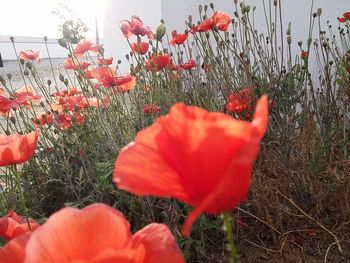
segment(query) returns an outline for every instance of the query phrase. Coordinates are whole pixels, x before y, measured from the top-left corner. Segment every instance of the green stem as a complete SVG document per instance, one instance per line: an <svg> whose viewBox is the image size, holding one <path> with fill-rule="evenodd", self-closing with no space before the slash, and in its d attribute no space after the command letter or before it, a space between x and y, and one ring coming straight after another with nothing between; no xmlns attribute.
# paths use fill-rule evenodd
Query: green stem
<svg viewBox="0 0 350 263"><path fill-rule="evenodd" d="M25 212L25 215L26 221L28 225L29 230L31 230L31 227L28 214L28 210L25 203L25 198L22 189L20 180L20 176L17 170L17 166L15 165L13 165L12 168L13 168L13 172L15 175L16 182L17 186L20 196L20 201L21 205Z"/></svg>
<svg viewBox="0 0 350 263"><path fill-rule="evenodd" d="M229 213L223 213L222 215L224 226L224 228L223 228L226 235L226 238L228 243L228 247L227 247L230 254L230 263L236 263L238 262L237 257L237 251L235 246L234 241L233 231L231 223L231 217Z"/></svg>

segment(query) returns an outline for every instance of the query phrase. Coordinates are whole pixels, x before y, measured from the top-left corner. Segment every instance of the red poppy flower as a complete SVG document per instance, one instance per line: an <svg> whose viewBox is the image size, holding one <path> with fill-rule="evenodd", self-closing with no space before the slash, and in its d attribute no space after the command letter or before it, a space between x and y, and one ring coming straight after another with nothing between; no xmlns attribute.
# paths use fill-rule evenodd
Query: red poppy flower
<svg viewBox="0 0 350 263"><path fill-rule="evenodd" d="M301 58L304 60L307 59L309 54L308 51L302 50L301 54Z"/></svg>
<svg viewBox="0 0 350 263"><path fill-rule="evenodd" d="M98 58L97 63L99 66L107 65L111 65L113 62L113 58L111 57L107 58Z"/></svg>
<svg viewBox="0 0 350 263"><path fill-rule="evenodd" d="M252 170L252 164L258 154L260 141L266 129L268 117L268 99L264 95L258 102L253 121L251 122L237 120L228 115L221 113L210 113L201 108L187 106L181 103L175 104L168 115L159 118L153 125L138 133L134 142L122 150L116 161L113 180L119 188L140 195L149 195L176 198L195 207L187 219L183 231L184 236L188 235L191 227L196 218L203 212L214 214L232 209L245 199L250 186Z"/></svg>
<svg viewBox="0 0 350 263"><path fill-rule="evenodd" d="M350 12L346 12L343 14L344 15L342 16L348 20L350 20Z"/></svg>
<svg viewBox="0 0 350 263"><path fill-rule="evenodd" d="M212 17L213 21L213 24L219 29L217 30L223 31L227 31L228 29L228 27L232 20L231 19L227 14L222 11L218 11L214 13Z"/></svg>
<svg viewBox="0 0 350 263"><path fill-rule="evenodd" d="M38 103L41 100L42 96L37 93L35 89L31 86L24 86L14 91L14 96L17 100L19 102L20 97L22 101L25 101L24 97L27 96L26 99L31 100Z"/></svg>
<svg viewBox="0 0 350 263"><path fill-rule="evenodd" d="M168 227L162 224L151 224L145 227L134 234L131 233L129 224L125 217L118 211L110 207L103 204L95 204L87 207L81 210L74 208L65 208L54 214L41 226L29 236L21 236L10 241L5 247L0 250L0 262L43 263L66 263L75 262L106 263L110 262L133 263L155 263L159 262L180 263L185 262Z"/></svg>
<svg viewBox="0 0 350 263"><path fill-rule="evenodd" d="M96 68L91 71L92 75L100 82L101 82L104 87L112 87L119 86L117 87L124 91L132 89L136 84L136 80L134 77L128 76L123 76L117 77L115 70L108 67L98 67L100 68Z"/></svg>
<svg viewBox="0 0 350 263"><path fill-rule="evenodd" d="M255 99L255 95L252 89L252 88L249 87L238 91L228 97L228 102L226 105L226 110L231 113L235 113L239 115L242 119L248 119L253 115L254 109L253 102L254 104Z"/></svg>
<svg viewBox="0 0 350 263"><path fill-rule="evenodd" d="M40 56L41 58L40 50L35 51L31 50L24 50L26 51L21 51L19 54L19 58L25 61L34 60L38 62L40 62Z"/></svg>
<svg viewBox="0 0 350 263"><path fill-rule="evenodd" d="M86 77L89 79L93 79L94 78L90 70L85 70Z"/></svg>
<svg viewBox="0 0 350 263"><path fill-rule="evenodd" d="M0 166L5 166L15 164L20 164L25 162L32 157L34 153L39 135L39 130L23 135L16 134L7 136L3 135L0 135Z"/></svg>
<svg viewBox="0 0 350 263"><path fill-rule="evenodd" d="M197 32L205 32L209 31L215 27L216 27L221 31L227 31L228 27L232 20L231 19L227 14L222 11L216 11L212 16L212 17L206 19L200 24L196 26L194 26L191 30L192 33Z"/></svg>
<svg viewBox="0 0 350 263"><path fill-rule="evenodd" d="M92 64L86 61L75 61L71 58L64 60L64 65L65 69L70 70L70 69L77 70L82 69L80 70L85 70Z"/></svg>
<svg viewBox="0 0 350 263"><path fill-rule="evenodd" d="M6 97L0 95L0 112L4 114L9 112L12 109L17 108L21 106L16 100L12 99L10 99Z"/></svg>
<svg viewBox="0 0 350 263"><path fill-rule="evenodd" d="M46 114L43 114L33 119L34 124L37 126L51 125L54 121L54 115L52 113L48 111Z"/></svg>
<svg viewBox="0 0 350 263"><path fill-rule="evenodd" d="M58 127L64 130L70 128L72 124L72 120L70 115L66 113L61 113L57 114L55 122Z"/></svg>
<svg viewBox="0 0 350 263"><path fill-rule="evenodd" d="M14 211L10 210L8 212L6 216L0 218L0 237L5 238L3 239L9 240L13 238L31 230L35 230L39 226L37 222L33 219L29 219L30 228L24 216L18 216Z"/></svg>
<svg viewBox="0 0 350 263"><path fill-rule="evenodd" d="M147 53L149 48L149 43L145 42L143 42L137 43L135 42L131 44L131 47L134 52L139 54L143 55Z"/></svg>
<svg viewBox="0 0 350 263"><path fill-rule="evenodd" d="M133 15L130 21L126 20L121 21L120 23L120 27L123 34L126 38L129 38L133 35L140 36L144 36L146 35L151 39L155 38L154 37L152 30L148 26L144 26L142 20L138 17Z"/></svg>
<svg viewBox="0 0 350 263"><path fill-rule="evenodd" d="M87 51L90 51L94 53L98 53L99 52L99 48L101 48L104 46L102 45L96 45L91 42L81 40L76 46L74 50L75 55L79 57L83 56Z"/></svg>
<svg viewBox="0 0 350 263"><path fill-rule="evenodd" d="M345 17L338 17L338 21L341 23L345 23L349 20Z"/></svg>
<svg viewBox="0 0 350 263"><path fill-rule="evenodd" d="M185 70L190 70L196 66L196 64L195 60L192 59L190 60L185 63L180 65L181 68Z"/></svg>
<svg viewBox="0 0 350 263"><path fill-rule="evenodd" d="M172 40L171 38L170 44L174 46L175 44L180 45L185 43L183 42L185 42L187 38L187 34L177 34L177 32L176 31L172 31Z"/></svg>
<svg viewBox="0 0 350 263"><path fill-rule="evenodd" d="M155 55L157 54L153 54L147 62L146 60L146 65L149 70L153 70L151 69L155 67L156 71L158 71L166 67L171 63L171 59L169 55L168 54L160 55L162 54Z"/></svg>
<svg viewBox="0 0 350 263"><path fill-rule="evenodd" d="M156 105L152 105L146 104L145 106L144 104L143 110L145 114L149 114L158 113L160 112L160 107Z"/></svg>

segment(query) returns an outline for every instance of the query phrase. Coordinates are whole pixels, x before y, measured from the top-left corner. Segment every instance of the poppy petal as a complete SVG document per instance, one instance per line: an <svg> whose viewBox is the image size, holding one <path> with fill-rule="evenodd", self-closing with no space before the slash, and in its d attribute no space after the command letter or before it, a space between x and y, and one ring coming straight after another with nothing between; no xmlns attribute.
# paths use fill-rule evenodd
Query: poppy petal
<svg viewBox="0 0 350 263"><path fill-rule="evenodd" d="M25 258L25 249L29 239L32 233L28 231L28 233L22 235L15 238L10 241L2 248L0 248L0 262L23 263Z"/></svg>
<svg viewBox="0 0 350 263"><path fill-rule="evenodd" d="M141 244L145 247L146 253L145 258L143 263L155 263L159 262L176 263L185 263L184 259L180 251L177 246L176 241L169 229L166 225L162 224L157 224L153 223L148 225L133 235L133 246L138 246Z"/></svg>
<svg viewBox="0 0 350 263"><path fill-rule="evenodd" d="M55 263L68 262L79 259L83 262L87 259L98 257L102 257L106 251L122 249L126 247L131 237L130 228L129 224L122 214L112 208L102 204L95 204L87 207L81 210L73 208L64 208L59 212L50 217L50 219L35 232L27 246L27 251L35 251L35 253L28 253L26 256L26 262L30 263L47 262ZM101 260L91 262L109 262Z"/></svg>

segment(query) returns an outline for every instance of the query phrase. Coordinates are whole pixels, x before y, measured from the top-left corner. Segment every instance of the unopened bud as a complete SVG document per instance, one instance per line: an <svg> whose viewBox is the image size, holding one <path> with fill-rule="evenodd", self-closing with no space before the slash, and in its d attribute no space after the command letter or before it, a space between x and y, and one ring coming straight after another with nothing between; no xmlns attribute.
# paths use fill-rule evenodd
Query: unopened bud
<svg viewBox="0 0 350 263"><path fill-rule="evenodd" d="M214 11L214 3L210 3L211 10L212 8Z"/></svg>
<svg viewBox="0 0 350 263"><path fill-rule="evenodd" d="M274 6L277 6L278 2L279 1L275 0L273 2Z"/></svg>
<svg viewBox="0 0 350 263"><path fill-rule="evenodd" d="M47 80L47 84L49 87L52 83L52 81L51 80Z"/></svg>
<svg viewBox="0 0 350 263"><path fill-rule="evenodd" d="M8 72L7 77L10 81L12 79L12 75L13 74L9 73Z"/></svg>
<svg viewBox="0 0 350 263"><path fill-rule="evenodd" d="M290 35L289 37L288 35L287 40L288 45L290 45L292 43L292 39Z"/></svg>
<svg viewBox="0 0 350 263"><path fill-rule="evenodd" d="M32 69L33 67L33 65L31 61L29 61L26 63L26 67L29 69Z"/></svg>
<svg viewBox="0 0 350 263"><path fill-rule="evenodd" d="M166 29L164 24L162 22L158 27L156 31L156 37L155 35L156 40L161 41L166 32Z"/></svg>
<svg viewBox="0 0 350 263"><path fill-rule="evenodd" d="M201 5L199 5L198 8L199 13L201 13L203 9L203 6Z"/></svg>
<svg viewBox="0 0 350 263"><path fill-rule="evenodd" d="M61 74L59 74L59 80L63 82L64 82L64 76Z"/></svg>
<svg viewBox="0 0 350 263"><path fill-rule="evenodd" d="M322 15L322 8L318 8L317 11L317 15L320 16Z"/></svg>
<svg viewBox="0 0 350 263"><path fill-rule="evenodd" d="M29 75L29 72L26 68L23 72L24 75L27 76Z"/></svg>

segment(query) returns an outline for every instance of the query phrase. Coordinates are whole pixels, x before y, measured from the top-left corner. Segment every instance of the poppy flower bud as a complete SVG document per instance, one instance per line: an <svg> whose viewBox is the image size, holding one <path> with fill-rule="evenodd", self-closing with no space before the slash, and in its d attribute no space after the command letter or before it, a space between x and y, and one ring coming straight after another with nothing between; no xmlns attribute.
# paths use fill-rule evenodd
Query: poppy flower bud
<svg viewBox="0 0 350 263"><path fill-rule="evenodd" d="M273 6L277 6L278 3L277 0L274 0L273 4L275 5Z"/></svg>
<svg viewBox="0 0 350 263"><path fill-rule="evenodd" d="M253 11L257 10L256 9L256 6L253 6Z"/></svg>
<svg viewBox="0 0 350 263"><path fill-rule="evenodd" d="M189 15L188 18L189 22L192 23L193 19L192 15Z"/></svg>
<svg viewBox="0 0 350 263"><path fill-rule="evenodd" d="M238 0L234 0L234 4L237 4L238 2Z"/></svg>
<svg viewBox="0 0 350 263"><path fill-rule="evenodd" d="M52 83L52 81L50 80L49 81L48 79L47 84L49 87Z"/></svg>
<svg viewBox="0 0 350 263"><path fill-rule="evenodd" d="M64 76L61 74L59 74L59 80L63 82L64 80Z"/></svg>
<svg viewBox="0 0 350 263"><path fill-rule="evenodd" d="M201 5L198 6L199 13L201 13L203 9L203 6Z"/></svg>
<svg viewBox="0 0 350 263"><path fill-rule="evenodd" d="M317 15L320 16L322 15L322 8L318 8L317 11Z"/></svg>
<svg viewBox="0 0 350 263"><path fill-rule="evenodd" d="M247 14L248 13L250 12L250 5L247 5L245 9Z"/></svg>
<svg viewBox="0 0 350 263"><path fill-rule="evenodd" d="M206 13L208 9L208 5L204 5L204 10Z"/></svg>
<svg viewBox="0 0 350 263"><path fill-rule="evenodd" d="M26 68L23 72L24 75L27 76L29 75L29 72Z"/></svg>
<svg viewBox="0 0 350 263"><path fill-rule="evenodd" d="M65 79L64 82L65 85L68 86L68 79Z"/></svg>
<svg viewBox="0 0 350 263"><path fill-rule="evenodd" d="M32 69L33 67L33 65L31 61L29 61L26 63L26 67L29 69Z"/></svg>
<svg viewBox="0 0 350 263"><path fill-rule="evenodd" d="M297 43L299 44L297 45L301 47L302 45L302 41L300 41Z"/></svg>
<svg viewBox="0 0 350 263"><path fill-rule="evenodd" d="M291 35L291 23L289 22L286 34L289 36Z"/></svg>
<svg viewBox="0 0 350 263"><path fill-rule="evenodd" d="M317 16L317 13L314 13L312 14L314 18Z"/></svg>
<svg viewBox="0 0 350 263"><path fill-rule="evenodd" d="M15 207L18 203L17 194L14 192L10 192L9 194L8 192L7 199L9 207Z"/></svg>
<svg viewBox="0 0 350 263"><path fill-rule="evenodd" d="M20 64L23 65L24 65L25 61L24 59L20 59Z"/></svg>
<svg viewBox="0 0 350 263"><path fill-rule="evenodd" d="M45 107L45 103L42 101L41 100L40 105L41 107Z"/></svg>
<svg viewBox="0 0 350 263"><path fill-rule="evenodd" d="M166 30L165 26L162 22L157 28L156 35L156 39L159 41L161 41L165 34Z"/></svg>
<svg viewBox="0 0 350 263"><path fill-rule="evenodd" d="M10 72L8 75L7 73L7 77L10 81L12 78L12 74Z"/></svg>
<svg viewBox="0 0 350 263"><path fill-rule="evenodd" d="M121 64L121 60L119 60L118 59L117 64Z"/></svg>
<svg viewBox="0 0 350 263"><path fill-rule="evenodd" d="M14 125L16 122L16 118L12 116L11 118L10 116L10 120Z"/></svg>
<svg viewBox="0 0 350 263"><path fill-rule="evenodd" d="M0 83L1 81L2 85L6 85L6 83L5 79L1 76L0 77Z"/></svg>
<svg viewBox="0 0 350 263"><path fill-rule="evenodd" d="M130 58L128 54L126 54L126 59L129 60L129 58Z"/></svg>
<svg viewBox="0 0 350 263"><path fill-rule="evenodd" d="M287 40L288 45L290 45L292 43L292 39L290 35L289 37L288 35Z"/></svg>
<svg viewBox="0 0 350 263"><path fill-rule="evenodd" d="M13 44L14 42L14 37L12 36L11 35L10 40Z"/></svg>
<svg viewBox="0 0 350 263"><path fill-rule="evenodd" d="M214 3L210 3L211 10L212 8L214 11Z"/></svg>
<svg viewBox="0 0 350 263"><path fill-rule="evenodd" d="M100 55L103 55L104 53L104 49L105 48L102 47L98 48L98 51Z"/></svg>

